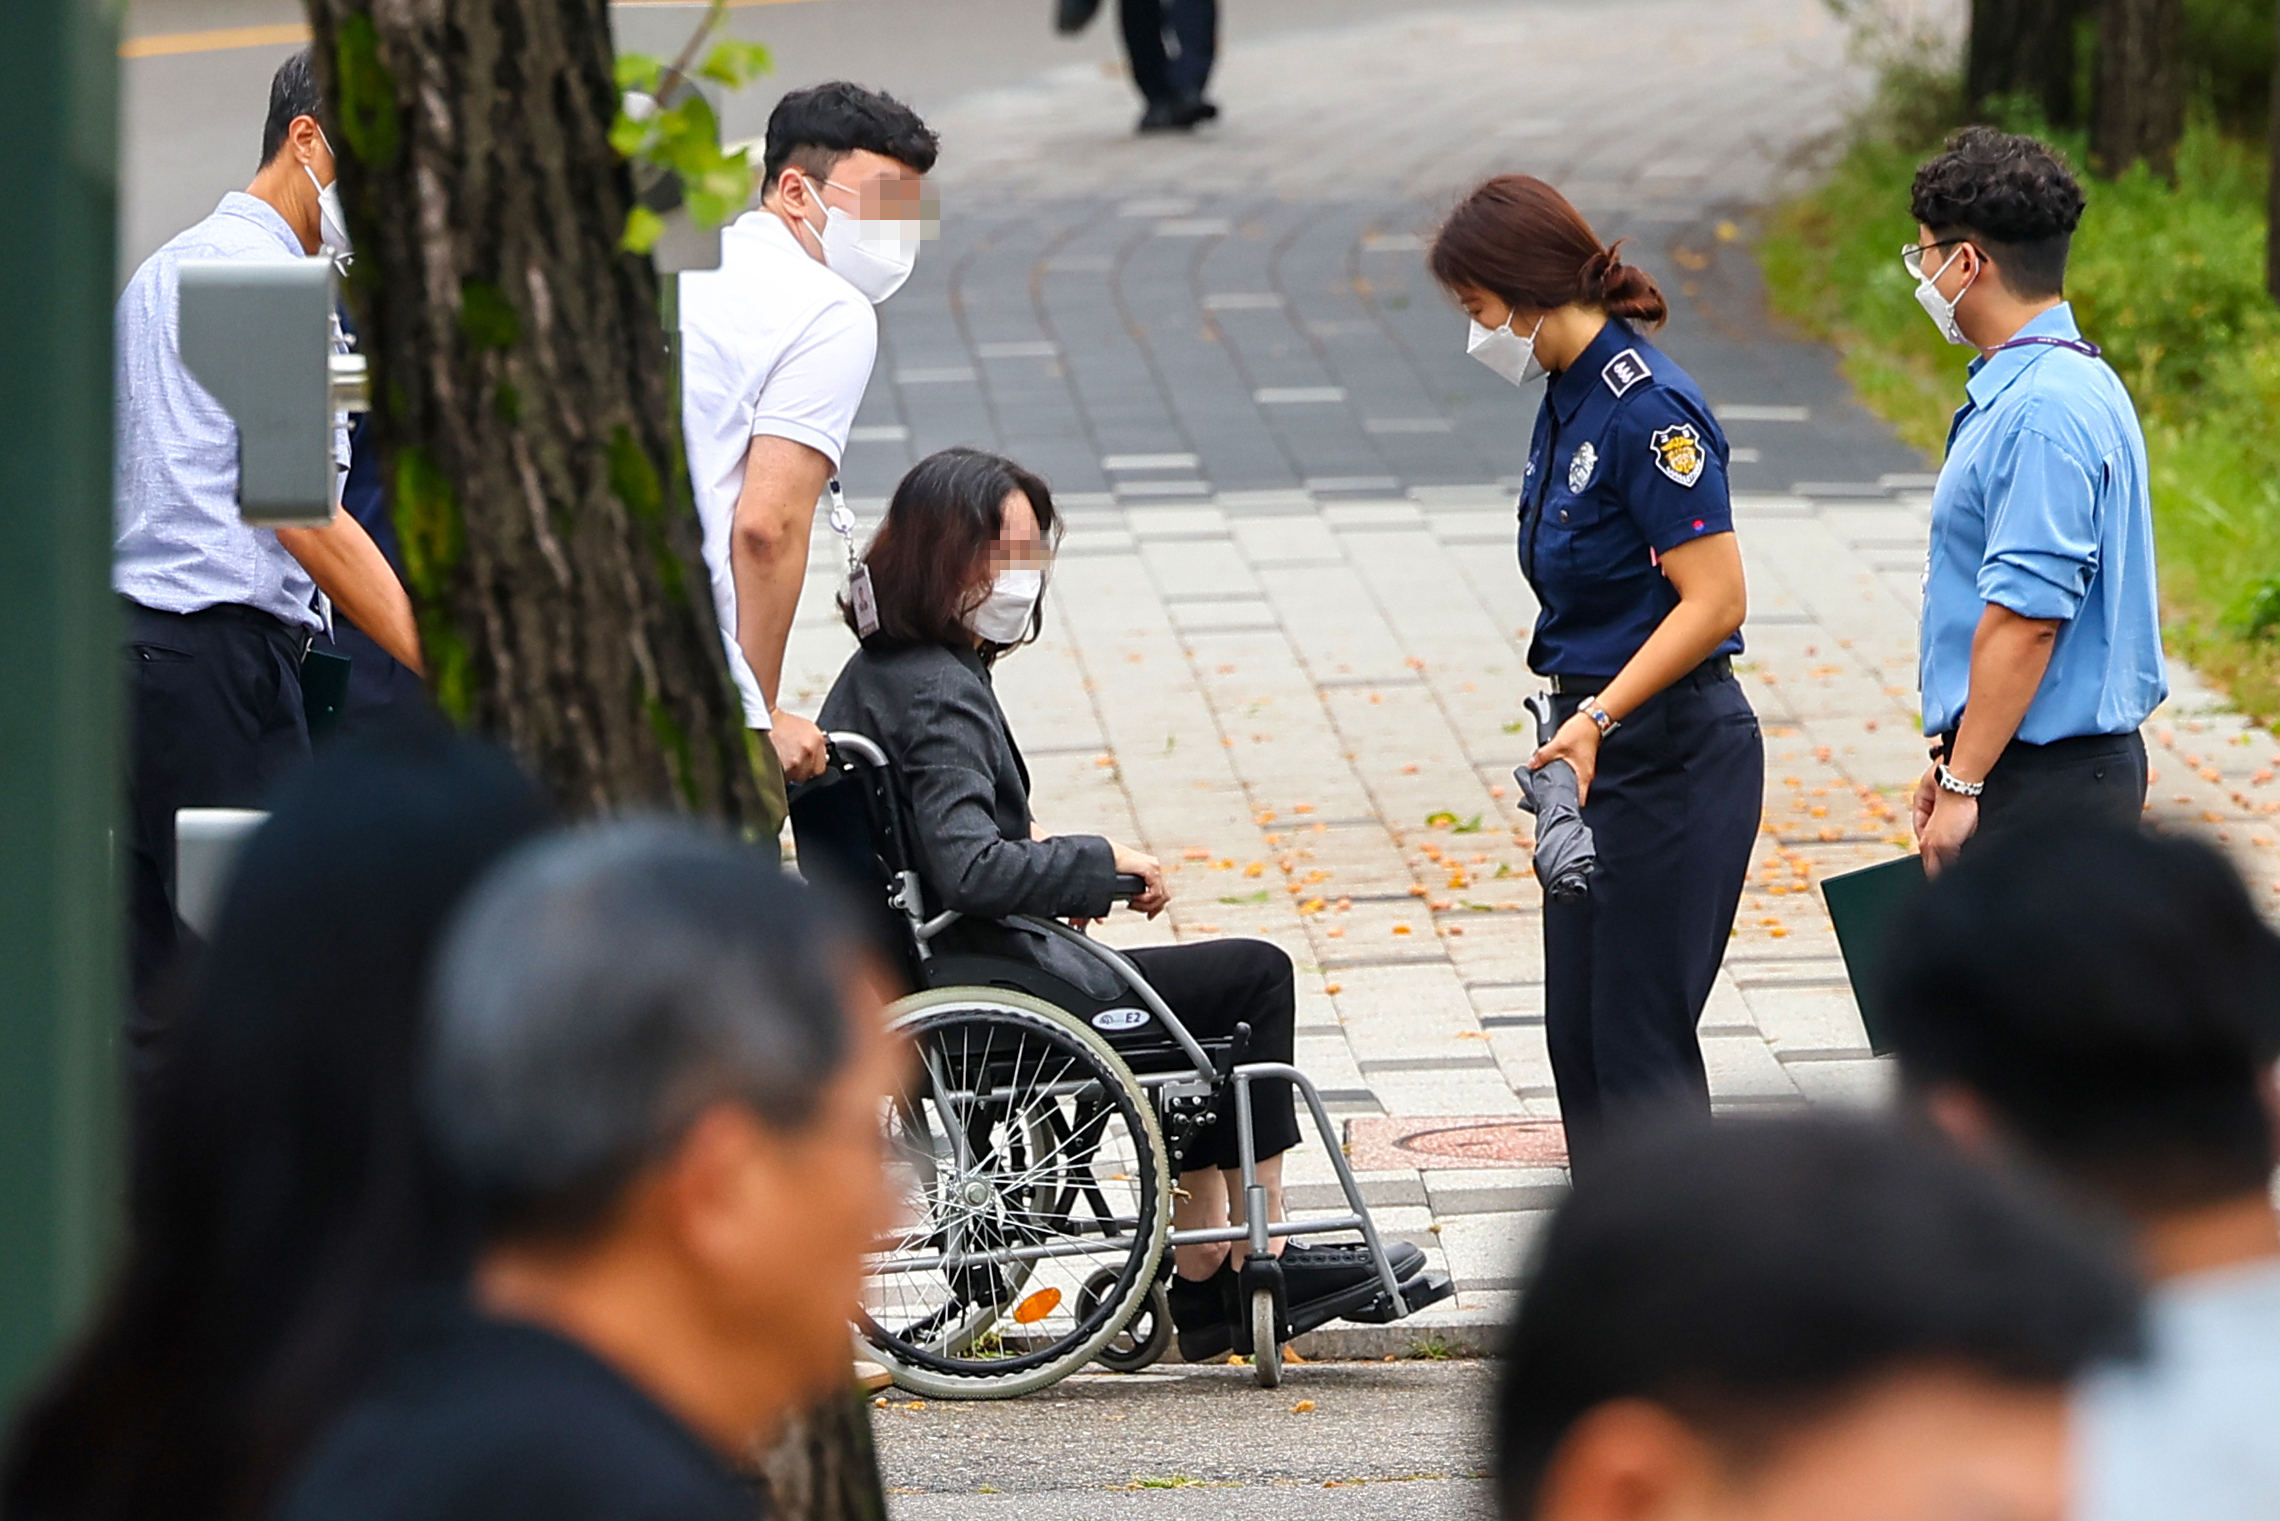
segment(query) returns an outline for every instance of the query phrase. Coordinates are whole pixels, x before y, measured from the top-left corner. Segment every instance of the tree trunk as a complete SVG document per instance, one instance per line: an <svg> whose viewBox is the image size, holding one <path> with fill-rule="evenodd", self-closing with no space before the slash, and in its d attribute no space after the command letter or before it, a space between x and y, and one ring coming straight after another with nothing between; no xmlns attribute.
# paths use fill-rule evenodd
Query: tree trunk
<svg viewBox="0 0 2280 1521"><path fill-rule="evenodd" d="M571 815L668 805L747 827L763 818L748 733L726 664L687 480L653 267L618 247L632 195L629 174L606 139L618 105L605 0L307 0L341 164L340 185L357 251L349 292L372 371L373 416L436 698L463 726L507 744ZM807 1417L765 1465L779 1521L882 1521L885 1506L863 1404L851 1394Z"/></svg>
<svg viewBox="0 0 2280 1521"><path fill-rule="evenodd" d="M2183 135L2186 109L2183 0L2100 0L2092 156L2102 173L2116 177L2141 160L2163 179L2173 178L2176 148Z"/></svg>
<svg viewBox="0 0 2280 1521"><path fill-rule="evenodd" d="M1995 97L2024 96L2037 103L2046 122L2056 127L2072 126L2077 119L2075 95L2076 23L2085 12L2086 0L1972 0L1966 62L1966 103L1972 114L1982 114Z"/></svg>
<svg viewBox="0 0 2280 1521"><path fill-rule="evenodd" d="M804 1517L811 1521L886 1521L885 1499L877 1467L867 1396L851 1384L842 1398L824 1401L793 1423L760 1463L765 1515L772 1521Z"/></svg>
<svg viewBox="0 0 2280 1521"><path fill-rule="evenodd" d="M571 815L666 805L745 825L759 818L759 791L701 560L650 262L618 251L632 189L606 137L617 103L604 0L308 0L320 73L335 109L341 187L357 251L348 289L372 372L373 416L435 697L457 722L509 746Z"/></svg>

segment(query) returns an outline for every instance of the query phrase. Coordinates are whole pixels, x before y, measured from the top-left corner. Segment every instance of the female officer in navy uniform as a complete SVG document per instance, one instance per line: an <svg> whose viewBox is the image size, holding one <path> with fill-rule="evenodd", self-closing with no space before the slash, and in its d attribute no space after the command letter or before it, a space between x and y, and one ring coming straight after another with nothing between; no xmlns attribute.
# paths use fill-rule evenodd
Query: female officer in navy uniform
<svg viewBox="0 0 2280 1521"><path fill-rule="evenodd" d="M1580 781L1599 859L1587 898L1545 905L1546 1035L1572 1160L1584 1162L1604 1125L1639 1110L1708 1112L1708 1088L1696 1027L1728 940L1762 813L1763 753L1757 720L1731 669L1747 604L1743 568L1730 514L1726 441L1693 379L1640 334L1668 315L1653 280L1618 259L1557 189L1529 176L1501 176L1479 187L1448 218L1428 257L1434 276L1473 319L1470 352L1516 386L1547 375L1519 503L1519 566L1541 605L1528 664L1550 681L1559 728L1528 765L1569 760Z"/></svg>

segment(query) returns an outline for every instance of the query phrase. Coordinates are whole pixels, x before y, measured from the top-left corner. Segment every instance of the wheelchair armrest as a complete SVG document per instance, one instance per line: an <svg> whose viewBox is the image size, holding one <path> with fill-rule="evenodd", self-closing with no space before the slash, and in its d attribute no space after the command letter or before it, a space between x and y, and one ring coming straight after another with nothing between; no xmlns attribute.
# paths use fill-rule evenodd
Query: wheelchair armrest
<svg viewBox="0 0 2280 1521"><path fill-rule="evenodd" d="M1142 895L1148 888L1144 878L1135 874L1119 873L1114 876L1111 894L1111 898L1128 899Z"/></svg>

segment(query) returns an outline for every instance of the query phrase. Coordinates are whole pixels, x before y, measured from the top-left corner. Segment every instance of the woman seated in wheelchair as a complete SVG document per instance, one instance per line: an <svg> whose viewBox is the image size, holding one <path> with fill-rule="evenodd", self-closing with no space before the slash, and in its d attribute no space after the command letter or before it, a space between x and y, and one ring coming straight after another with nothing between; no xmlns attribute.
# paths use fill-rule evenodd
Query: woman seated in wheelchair
<svg viewBox="0 0 2280 1521"><path fill-rule="evenodd" d="M933 943L1025 957L1072 983L1102 994L1100 963L1050 936L990 922L1018 914L1085 922L1106 916L1119 873L1143 879L1132 907L1154 918L1171 894L1158 859L1100 834L1050 832L1031 818L1027 769L992 685L992 667L1041 631L1041 601L1061 527L1045 482L1008 459L969 449L950 449L923 460L901 482L863 559L875 600L877 628L865 637L846 598L841 609L861 640L821 709L821 727L865 733L885 749L909 804L915 858L933 911L949 908L967 916ZM1249 1026L1248 1062L1292 1062L1295 1003L1292 963L1282 949L1258 939L1229 939L1125 952L1189 1032L1208 1043ZM1243 1242L1178 1246L1169 1298L1182 1356L1191 1362L1226 1353L1232 1345ZM1172 1224L1183 1231L1245 1222L1233 1100L1184 1147ZM1306 1305L1344 1297L1375 1274L1362 1246L1306 1245L1276 1237L1292 1324L1307 1324ZM1292 1085L1284 1079L1251 1083L1257 1166L1272 1220L1282 1219L1283 1154L1299 1141ZM1388 1243L1395 1272L1405 1279L1423 1263L1414 1246Z"/></svg>

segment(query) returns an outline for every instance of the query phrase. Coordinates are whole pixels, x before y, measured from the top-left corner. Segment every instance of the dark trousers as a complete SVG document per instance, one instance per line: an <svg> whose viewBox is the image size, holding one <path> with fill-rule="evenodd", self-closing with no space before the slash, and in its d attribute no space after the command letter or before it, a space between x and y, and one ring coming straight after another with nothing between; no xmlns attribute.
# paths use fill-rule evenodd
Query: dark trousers
<svg viewBox="0 0 2280 1521"><path fill-rule="evenodd" d="M1587 898L1544 906L1546 1040L1572 1162L1580 1170L1607 1126L1643 1113L1708 1113L1708 1085L1696 1027L1727 945L1763 808L1763 747L1757 720L1739 683L1706 667L1690 674L1641 706L1603 743L1583 816L1595 835L1598 863ZM1556 698L1555 715L1564 723L1582 698Z"/></svg>
<svg viewBox="0 0 2280 1521"><path fill-rule="evenodd" d="M1135 84L1150 104L1201 98L1208 83L1216 55L1217 0L1120 0L1120 22ZM1167 48L1167 34L1176 52Z"/></svg>
<svg viewBox="0 0 2280 1521"><path fill-rule="evenodd" d="M254 807L262 805L272 786L310 753L299 671L308 636L266 613L230 604L188 614L162 613L128 601L124 654L129 695L128 887L134 1002L129 1035L144 1046L163 1019L160 991L189 930L177 918L175 900L175 811L183 807Z"/></svg>
<svg viewBox="0 0 2280 1521"><path fill-rule="evenodd" d="M2140 823L2148 789L2148 757L2141 735L2134 730L2125 734L2076 737L2040 745L2012 740L1986 777L1976 838L2053 816L2073 820L2094 819L2133 828Z"/></svg>
<svg viewBox="0 0 2280 1521"><path fill-rule="evenodd" d="M1132 950L1126 953L1180 1021L1199 1039L1229 1036L1240 1021L1252 1027L1246 1060L1291 1064L1294 1055L1295 999L1293 967L1287 954L1271 943L1249 939L1228 939ZM1258 1081L1251 1085L1255 1156L1262 1160L1285 1152L1300 1141L1293 1088L1288 1081ZM1241 1164L1234 1098L1230 1094L1219 1116L1196 1136L1179 1162L1183 1171L1214 1167L1232 1170Z"/></svg>

